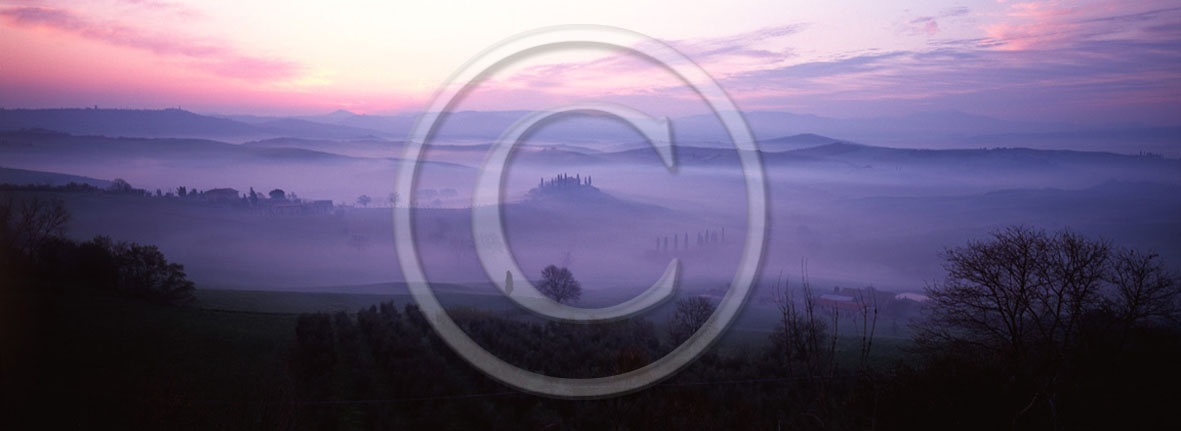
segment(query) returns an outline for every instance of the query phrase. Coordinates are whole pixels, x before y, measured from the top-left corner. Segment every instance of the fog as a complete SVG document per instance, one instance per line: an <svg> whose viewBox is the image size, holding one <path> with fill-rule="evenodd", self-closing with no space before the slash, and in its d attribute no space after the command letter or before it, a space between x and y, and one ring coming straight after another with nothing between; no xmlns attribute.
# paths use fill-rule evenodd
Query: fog
<svg viewBox="0 0 1181 431"><path fill-rule="evenodd" d="M1133 247L1158 250L1174 266L1181 256L1179 160L1109 153L1018 149L918 150L877 147L813 134L768 141L761 156L769 198L763 278L797 272L805 259L814 278L830 284L914 292L941 275L940 251L1011 224L1070 228ZM242 194L281 189L301 200L332 200L337 207L326 215L280 216L194 201L79 195L67 198L74 215L69 234L81 240L98 234L159 245L169 258L185 264L191 278L206 287L281 290L348 289L352 286L400 280L389 208L395 165L405 148L402 141L378 138L332 140L315 137L270 138L235 144L203 139L117 138L23 130L4 133L0 153L5 167L83 176L103 180L121 178L153 194L157 190L233 188ZM697 289L725 288L732 276L745 234L746 186L734 150L717 143L677 143L677 167L668 171L638 133L620 123L608 123L576 140L562 140L564 133L539 131L513 153L504 180L504 220L509 249L527 273L536 274L548 263L570 267L589 292L637 291L649 286L673 257L682 259L684 285ZM413 205L419 252L429 279L491 289L475 255L475 246L493 246L471 236L471 189L492 139L446 138L427 146L413 197L398 197L397 205ZM539 183L559 175L593 179L593 192L536 194ZM373 198L365 206L356 201L363 194ZM709 239L725 230L725 240Z"/></svg>

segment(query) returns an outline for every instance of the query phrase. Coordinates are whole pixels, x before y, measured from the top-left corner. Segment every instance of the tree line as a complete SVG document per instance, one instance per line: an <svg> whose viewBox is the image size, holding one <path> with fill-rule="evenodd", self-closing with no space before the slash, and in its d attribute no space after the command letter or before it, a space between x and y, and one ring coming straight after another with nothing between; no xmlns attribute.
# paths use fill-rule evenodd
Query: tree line
<svg viewBox="0 0 1181 431"><path fill-rule="evenodd" d="M412 303L400 309L390 302L349 313L300 315L291 359L304 405L298 412L314 428L681 429L1157 429L1172 424L1169 393L1181 380L1175 361L1181 354L1177 281L1155 254L1122 248L1069 231L1051 233L1015 226L944 252L947 278L928 287L922 319L913 323L920 336L898 361L873 360L878 307L873 290L860 291L852 308L838 309L819 302L802 267L800 288L791 289L785 279L774 286L781 318L765 342L743 348L713 349L686 369L654 387L616 398L581 401L556 400L519 393L475 371L437 337ZM509 317L473 309L453 309L449 313L476 342L507 362L544 375L583 378L604 376L637 369L674 349L704 323L715 307L708 297L679 299L667 321L658 323L639 318L595 326ZM538 287L556 301L573 302L576 282L568 269L547 266ZM856 331L838 333L840 313L852 313Z"/></svg>
<svg viewBox="0 0 1181 431"><path fill-rule="evenodd" d="M66 227L71 217L62 199L32 195L6 193L0 196L0 266L9 282L17 288L54 290L73 288L97 290L169 304L186 304L193 300L194 284L187 279L183 265L168 261L156 246L114 240L105 236L98 236L88 241L78 242L64 237Z"/></svg>

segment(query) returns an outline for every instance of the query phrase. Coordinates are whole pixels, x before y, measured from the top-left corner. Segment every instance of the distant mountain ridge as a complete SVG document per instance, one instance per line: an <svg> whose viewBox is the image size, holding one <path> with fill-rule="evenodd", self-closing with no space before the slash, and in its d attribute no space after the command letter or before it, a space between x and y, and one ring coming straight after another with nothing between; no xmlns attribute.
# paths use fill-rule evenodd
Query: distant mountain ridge
<svg viewBox="0 0 1181 431"><path fill-rule="evenodd" d="M1123 125L1080 125L1003 120L955 111L922 112L895 116L864 118L835 118L775 111L746 111L742 115L761 144L769 151L789 150L835 142L858 142L889 147L963 149L991 146L1107 151L1131 154L1150 152L1181 157L1181 126ZM139 137L192 137L241 142L283 137L309 139L348 140L371 139L404 140L420 114L367 115L341 110L321 115L297 116L203 115L179 109L147 110L72 108L68 109L0 109L0 131L39 128L74 134ZM530 140L543 144L613 141L631 144L642 138L624 122L614 118L573 115L547 125L534 133ZM530 111L457 111L441 117L436 139L489 141L497 138L512 124ZM671 119L677 141L697 146L728 147L729 138L713 114L684 116Z"/></svg>
<svg viewBox="0 0 1181 431"><path fill-rule="evenodd" d="M49 156L58 151L64 157L154 157L167 155L256 157L270 159L299 159L311 161L326 161L350 159L394 159L401 156L402 142L377 139L339 140L294 138L271 138L238 144L198 138L118 138L69 134L45 129L0 130L0 153L13 156L37 154ZM923 149L882 147L855 143L813 134L801 134L759 142L762 162L767 166L825 162L857 167L912 165L942 166L951 169L961 166L986 166L1016 168L1033 168L1063 164L1080 165L1135 166L1174 169L1181 167L1181 160L1152 154L1131 155L1108 152L1019 148L963 149ZM526 145L518 149L514 163L583 166L617 164L659 164L659 160L651 148L607 152L581 151L576 147L541 147ZM737 165L737 153L731 148L678 145L673 149L678 163L692 166ZM489 148L487 144L465 145L434 144L431 148L439 156L428 160L434 163L471 165L478 162ZM463 156L449 163L446 159L452 156Z"/></svg>
<svg viewBox="0 0 1181 431"><path fill-rule="evenodd" d="M0 130L12 130L32 128L39 128L74 134L113 136L181 136L193 134L236 135L245 135L258 132L255 127L235 121L201 115L179 109L146 110L99 109L0 109Z"/></svg>
<svg viewBox="0 0 1181 431"><path fill-rule="evenodd" d="M179 109L143 110L78 108L62 109L0 109L0 131L8 131L38 128L80 135L92 135L112 137L183 138L202 138L238 141L287 136L324 139L354 139L369 138L382 134L375 131L288 118L268 119L255 123L248 123L231 119L202 115Z"/></svg>

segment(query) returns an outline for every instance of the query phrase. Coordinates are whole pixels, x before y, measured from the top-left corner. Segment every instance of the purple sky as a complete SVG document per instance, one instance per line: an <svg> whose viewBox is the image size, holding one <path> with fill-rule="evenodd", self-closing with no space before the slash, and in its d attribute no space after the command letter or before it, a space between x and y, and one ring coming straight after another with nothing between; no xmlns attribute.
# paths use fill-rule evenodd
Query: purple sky
<svg viewBox="0 0 1181 431"><path fill-rule="evenodd" d="M947 110L1029 121L1181 124L1181 5L1170 1L999 2L989 1L919 1L902 7L869 2L825 2L823 6L768 2L737 7L724 2L655 2L640 6L611 1L565 4L518 2L460 6L406 5L390 2L296 5L279 2L212 1L187 3L148 0L0 1L0 105L5 108L83 106L142 108L180 107L205 113L311 114L343 109L369 113L404 112L420 110L438 85L468 59L496 41L541 26L571 23L611 24L653 36L683 51L715 77L744 110L778 110L838 117L864 117ZM704 109L669 73L626 54L587 49L539 55L493 76L468 98L460 109L538 109L561 103L588 99L624 102L664 114L693 114Z"/></svg>

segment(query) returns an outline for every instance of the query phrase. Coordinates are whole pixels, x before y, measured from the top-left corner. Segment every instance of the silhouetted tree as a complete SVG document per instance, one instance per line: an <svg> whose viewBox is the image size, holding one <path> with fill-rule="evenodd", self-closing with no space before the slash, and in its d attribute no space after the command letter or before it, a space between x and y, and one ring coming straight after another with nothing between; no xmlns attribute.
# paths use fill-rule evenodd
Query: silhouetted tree
<svg viewBox="0 0 1181 431"><path fill-rule="evenodd" d="M709 298L702 296L696 296L679 300L676 304L676 308L668 323L668 331L670 339L674 346L682 343L705 324L714 311L715 306Z"/></svg>
<svg viewBox="0 0 1181 431"><path fill-rule="evenodd" d="M876 331L876 326L879 312L879 308L876 290L871 286L856 292L855 299L858 314L853 317L860 322L860 353L859 362L862 369L866 367L868 362Z"/></svg>
<svg viewBox="0 0 1181 431"><path fill-rule="evenodd" d="M370 202L373 200L369 196L364 194L359 196L356 200L356 202L360 205L364 207L367 207Z"/></svg>
<svg viewBox="0 0 1181 431"><path fill-rule="evenodd" d="M286 200L286 193L281 189L274 189L268 193L269 199L278 200Z"/></svg>
<svg viewBox="0 0 1181 431"><path fill-rule="evenodd" d="M800 371L806 375L817 379L829 376L835 369L835 341L837 336L836 327L831 328L821 317L814 290L811 285L806 263L801 261L802 298L797 301L792 294L789 281L785 279L776 282L773 291L775 302L780 313L780 320L772 334L770 350L774 356L773 360L784 365L789 375Z"/></svg>
<svg viewBox="0 0 1181 431"><path fill-rule="evenodd" d="M115 178L108 187L109 191L117 193L131 193L134 189L128 182L121 178Z"/></svg>
<svg viewBox="0 0 1181 431"><path fill-rule="evenodd" d="M1112 270L1109 276L1115 291L1108 303L1112 313L1123 322L1125 329L1155 319L1175 319L1179 308L1177 302L1180 292L1176 277L1165 270L1159 256L1154 253L1144 253L1129 249L1117 251L1112 259Z"/></svg>
<svg viewBox="0 0 1181 431"><path fill-rule="evenodd" d="M979 367L982 373L992 373L1007 382L1009 402L1007 415L1015 428L1018 423L1044 423L1050 428L1059 428L1067 419L1060 412L1073 411L1075 415L1084 414L1085 392L1095 375L1095 366L1110 372L1119 366L1101 360L1088 362L1090 357L1105 357L1117 362L1129 331L1151 318L1175 314L1177 292L1171 275L1164 272L1155 255L1128 251L1113 252L1107 241L1089 239L1066 229L1054 234L1023 227L1011 227L995 233L988 239L945 251L947 279L927 289L929 300L926 320L919 325L919 342L933 362L948 361L959 366ZM1111 332L1112 327L1122 328L1122 334ZM1074 405L1064 402L1073 398ZM1169 348L1163 343L1156 348Z"/></svg>
<svg viewBox="0 0 1181 431"><path fill-rule="evenodd" d="M44 243L53 238L61 237L70 218L63 201L59 199L34 196L23 198L9 196L0 201L0 247L4 247L2 252L28 256L35 255Z"/></svg>
<svg viewBox="0 0 1181 431"><path fill-rule="evenodd" d="M0 202L0 271L6 265L16 264L26 276L35 276L47 284L70 285L80 284L87 287L114 290L121 294L172 304L183 304L193 300L194 284L186 278L182 265L168 262L160 251L154 246L123 242L115 243L108 238L100 236L90 241L79 244L62 236L70 216L62 201L33 196L22 199L8 198Z"/></svg>
<svg viewBox="0 0 1181 431"><path fill-rule="evenodd" d="M928 321L920 327L923 340L931 341L956 341L1000 355L1010 361L1022 361L1034 346L1058 349L1075 342L1080 319L1088 311L1096 309L1102 302L1101 287L1109 271L1110 247L1106 242L1091 240L1067 230L1050 236L1043 231L1021 227L1011 227L993 234L991 240L970 242L967 246L945 251L947 277L943 283L929 287L926 294L930 297Z"/></svg>
<svg viewBox="0 0 1181 431"><path fill-rule="evenodd" d="M157 302L175 304L184 304L193 301L194 283L186 278L183 265L169 262L155 245L142 245L134 243L120 242L112 246L111 251L118 269L118 289L132 296L144 298Z"/></svg>
<svg viewBox="0 0 1181 431"><path fill-rule="evenodd" d="M560 268L554 265L550 265L543 269L539 289L541 293L559 303L569 303L576 302L580 299L581 293L581 286L579 282L575 280L571 272L565 267Z"/></svg>

